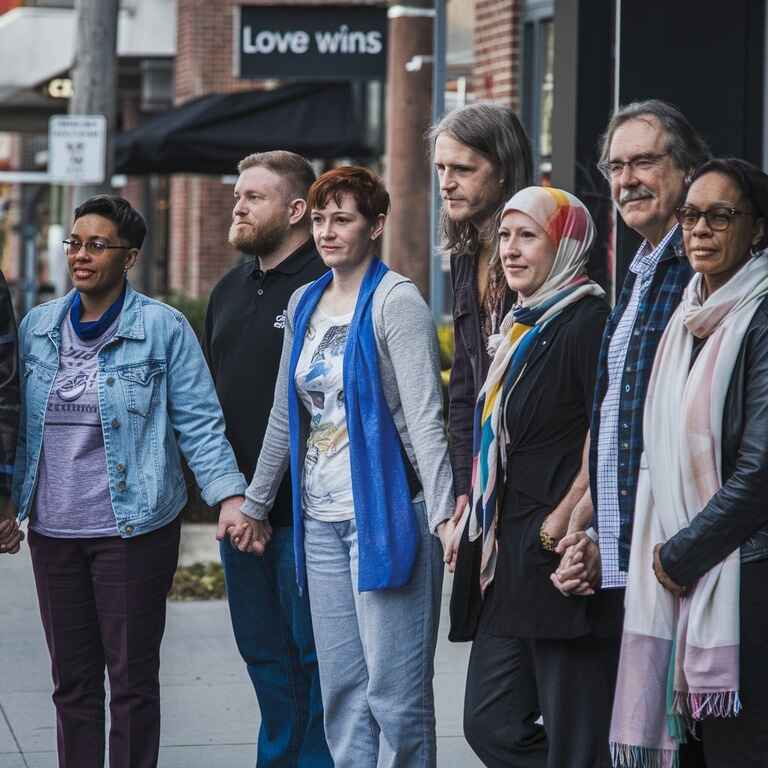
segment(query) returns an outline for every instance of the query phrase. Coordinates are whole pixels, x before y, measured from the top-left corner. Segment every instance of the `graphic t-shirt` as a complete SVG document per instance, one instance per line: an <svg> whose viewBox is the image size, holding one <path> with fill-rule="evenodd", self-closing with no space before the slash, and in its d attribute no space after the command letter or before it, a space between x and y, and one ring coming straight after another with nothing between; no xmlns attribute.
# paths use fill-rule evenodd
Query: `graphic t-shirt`
<svg viewBox="0 0 768 768"><path fill-rule="evenodd" d="M343 388L343 360L352 313L334 318L317 309L310 320L295 375L297 390L300 399L310 413L311 421L302 481L302 501L304 514L320 520L331 522L350 520L354 515L349 447Z"/></svg>
<svg viewBox="0 0 768 768"><path fill-rule="evenodd" d="M76 336L68 314L63 324L59 368L52 387L47 406L37 488L31 526L37 533L56 538L101 537L118 535L109 492L106 456L101 425L97 388L98 352L115 334L120 317L97 339L85 341Z"/></svg>

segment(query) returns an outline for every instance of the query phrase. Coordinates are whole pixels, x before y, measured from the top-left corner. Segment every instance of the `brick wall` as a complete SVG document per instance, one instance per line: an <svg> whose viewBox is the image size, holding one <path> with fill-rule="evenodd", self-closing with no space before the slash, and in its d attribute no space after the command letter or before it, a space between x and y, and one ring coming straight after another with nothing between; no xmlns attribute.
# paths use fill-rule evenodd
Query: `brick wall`
<svg viewBox="0 0 768 768"><path fill-rule="evenodd" d="M170 234L168 276L171 291L204 298L218 280L238 259L238 253L227 244L227 233L231 219L232 201L232 187L221 183L220 177L179 175L172 178L170 196ZM213 92L234 92L258 88L258 81L238 80L233 75L233 9L242 5L349 5L370 4L357 0L177 0L177 53L175 69L175 96L177 104Z"/></svg>
<svg viewBox="0 0 768 768"><path fill-rule="evenodd" d="M492 100L519 109L520 103L519 73L521 41L521 12L522 0L475 0L475 25L474 34L475 62L473 70L473 93L477 98Z"/></svg>

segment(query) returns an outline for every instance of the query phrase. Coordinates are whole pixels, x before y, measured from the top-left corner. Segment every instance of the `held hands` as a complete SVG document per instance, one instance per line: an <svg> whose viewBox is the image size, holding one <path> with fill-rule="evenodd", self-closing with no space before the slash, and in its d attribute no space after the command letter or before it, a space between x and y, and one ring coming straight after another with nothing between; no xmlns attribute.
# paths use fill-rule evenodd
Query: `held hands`
<svg viewBox="0 0 768 768"><path fill-rule="evenodd" d="M449 572L453 573L455 569L460 541L463 530L459 524L465 508L469 501L469 496L465 494L457 497L454 512L451 518L438 526L437 532L443 546L444 556L444 561L448 568Z"/></svg>
<svg viewBox="0 0 768 768"><path fill-rule="evenodd" d="M267 520L261 521L253 519L243 514L240 510L244 499L240 496L227 498L222 502L219 517L216 537L220 542L228 535L233 546L241 552L250 552L258 555L262 555L272 535L272 528Z"/></svg>
<svg viewBox="0 0 768 768"><path fill-rule="evenodd" d="M454 537L455 525L453 518L444 521L437 526L436 532L441 542L443 549L444 561L447 565L450 572L452 572L455 566L455 558L456 552L453 541Z"/></svg>
<svg viewBox="0 0 768 768"><path fill-rule="evenodd" d="M9 499L0 500L1 507L0 508L0 553L15 554L19 552L21 543L25 537L24 532L20 530L17 520L15 519L14 508Z"/></svg>
<svg viewBox="0 0 768 768"><path fill-rule="evenodd" d="M659 583L667 590L677 597L681 597L686 594L687 588L679 585L668 576L662 565L660 557L660 551L662 544L660 543L655 545L653 555L653 571Z"/></svg>
<svg viewBox="0 0 768 768"><path fill-rule="evenodd" d="M599 547L582 531L567 534L558 542L555 552L562 555L559 567L550 577L553 584L565 597L573 594L583 596L593 595L600 582L601 576L601 564Z"/></svg>

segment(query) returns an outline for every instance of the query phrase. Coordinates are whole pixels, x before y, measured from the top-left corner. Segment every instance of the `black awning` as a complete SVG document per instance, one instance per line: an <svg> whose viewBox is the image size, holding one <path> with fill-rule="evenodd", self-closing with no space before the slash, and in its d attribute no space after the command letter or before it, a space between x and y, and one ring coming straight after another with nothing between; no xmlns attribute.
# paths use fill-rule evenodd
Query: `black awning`
<svg viewBox="0 0 768 768"><path fill-rule="evenodd" d="M238 161L250 153L278 149L291 150L312 159L330 159L338 157L368 157L374 153L365 140L365 121L362 101L357 98L351 82L321 84L293 84L269 91L255 91L204 96L161 114L138 127L115 138L115 173L132 175L180 173L235 174Z"/></svg>

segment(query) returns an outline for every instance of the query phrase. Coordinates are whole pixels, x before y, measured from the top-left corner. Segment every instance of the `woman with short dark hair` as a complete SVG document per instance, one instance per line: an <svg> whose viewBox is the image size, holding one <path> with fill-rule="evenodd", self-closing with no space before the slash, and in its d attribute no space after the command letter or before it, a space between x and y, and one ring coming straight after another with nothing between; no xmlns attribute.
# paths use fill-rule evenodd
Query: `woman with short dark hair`
<svg viewBox="0 0 768 768"><path fill-rule="evenodd" d="M694 174L684 203L677 212L694 275L661 341L654 363L644 414L645 441L634 522L621 658L611 731L615 765L672 765L689 728L700 739L708 768L758 768L768 761L768 707L765 694L768 684L768 506L768 260L763 249L768 245L768 175L743 160L719 159L706 162Z"/></svg>
<svg viewBox="0 0 768 768"><path fill-rule="evenodd" d="M413 283L388 269L377 256L390 198L381 181L366 168L341 167L323 174L310 189L308 203L317 250L331 271L292 296L287 310L284 346L269 425L242 511L258 520L265 520L290 461L298 587L308 584L324 708L326 736L336 768L374 768L382 764L400 768L436 766L436 735L432 684L443 568L439 537L445 547L452 532L452 480L443 419L437 338L430 312Z"/></svg>
<svg viewBox="0 0 768 768"><path fill-rule="evenodd" d="M111 768L153 768L157 765L160 735L159 663L166 613L166 600L177 564L181 513L188 497L179 453L183 453L208 505L222 504L222 519L231 521L228 531L244 550L250 546L251 524L238 512L245 483L224 433L223 415L200 346L189 324L177 310L134 291L126 274L135 263L147 229L141 214L120 197L101 195L89 199L75 210L73 226L64 244L73 290L65 296L35 308L20 323L22 410L14 478L14 497L20 521L29 517L29 542L41 614L52 663L60 768L102 768L105 754L105 666L110 680L109 760Z"/></svg>

